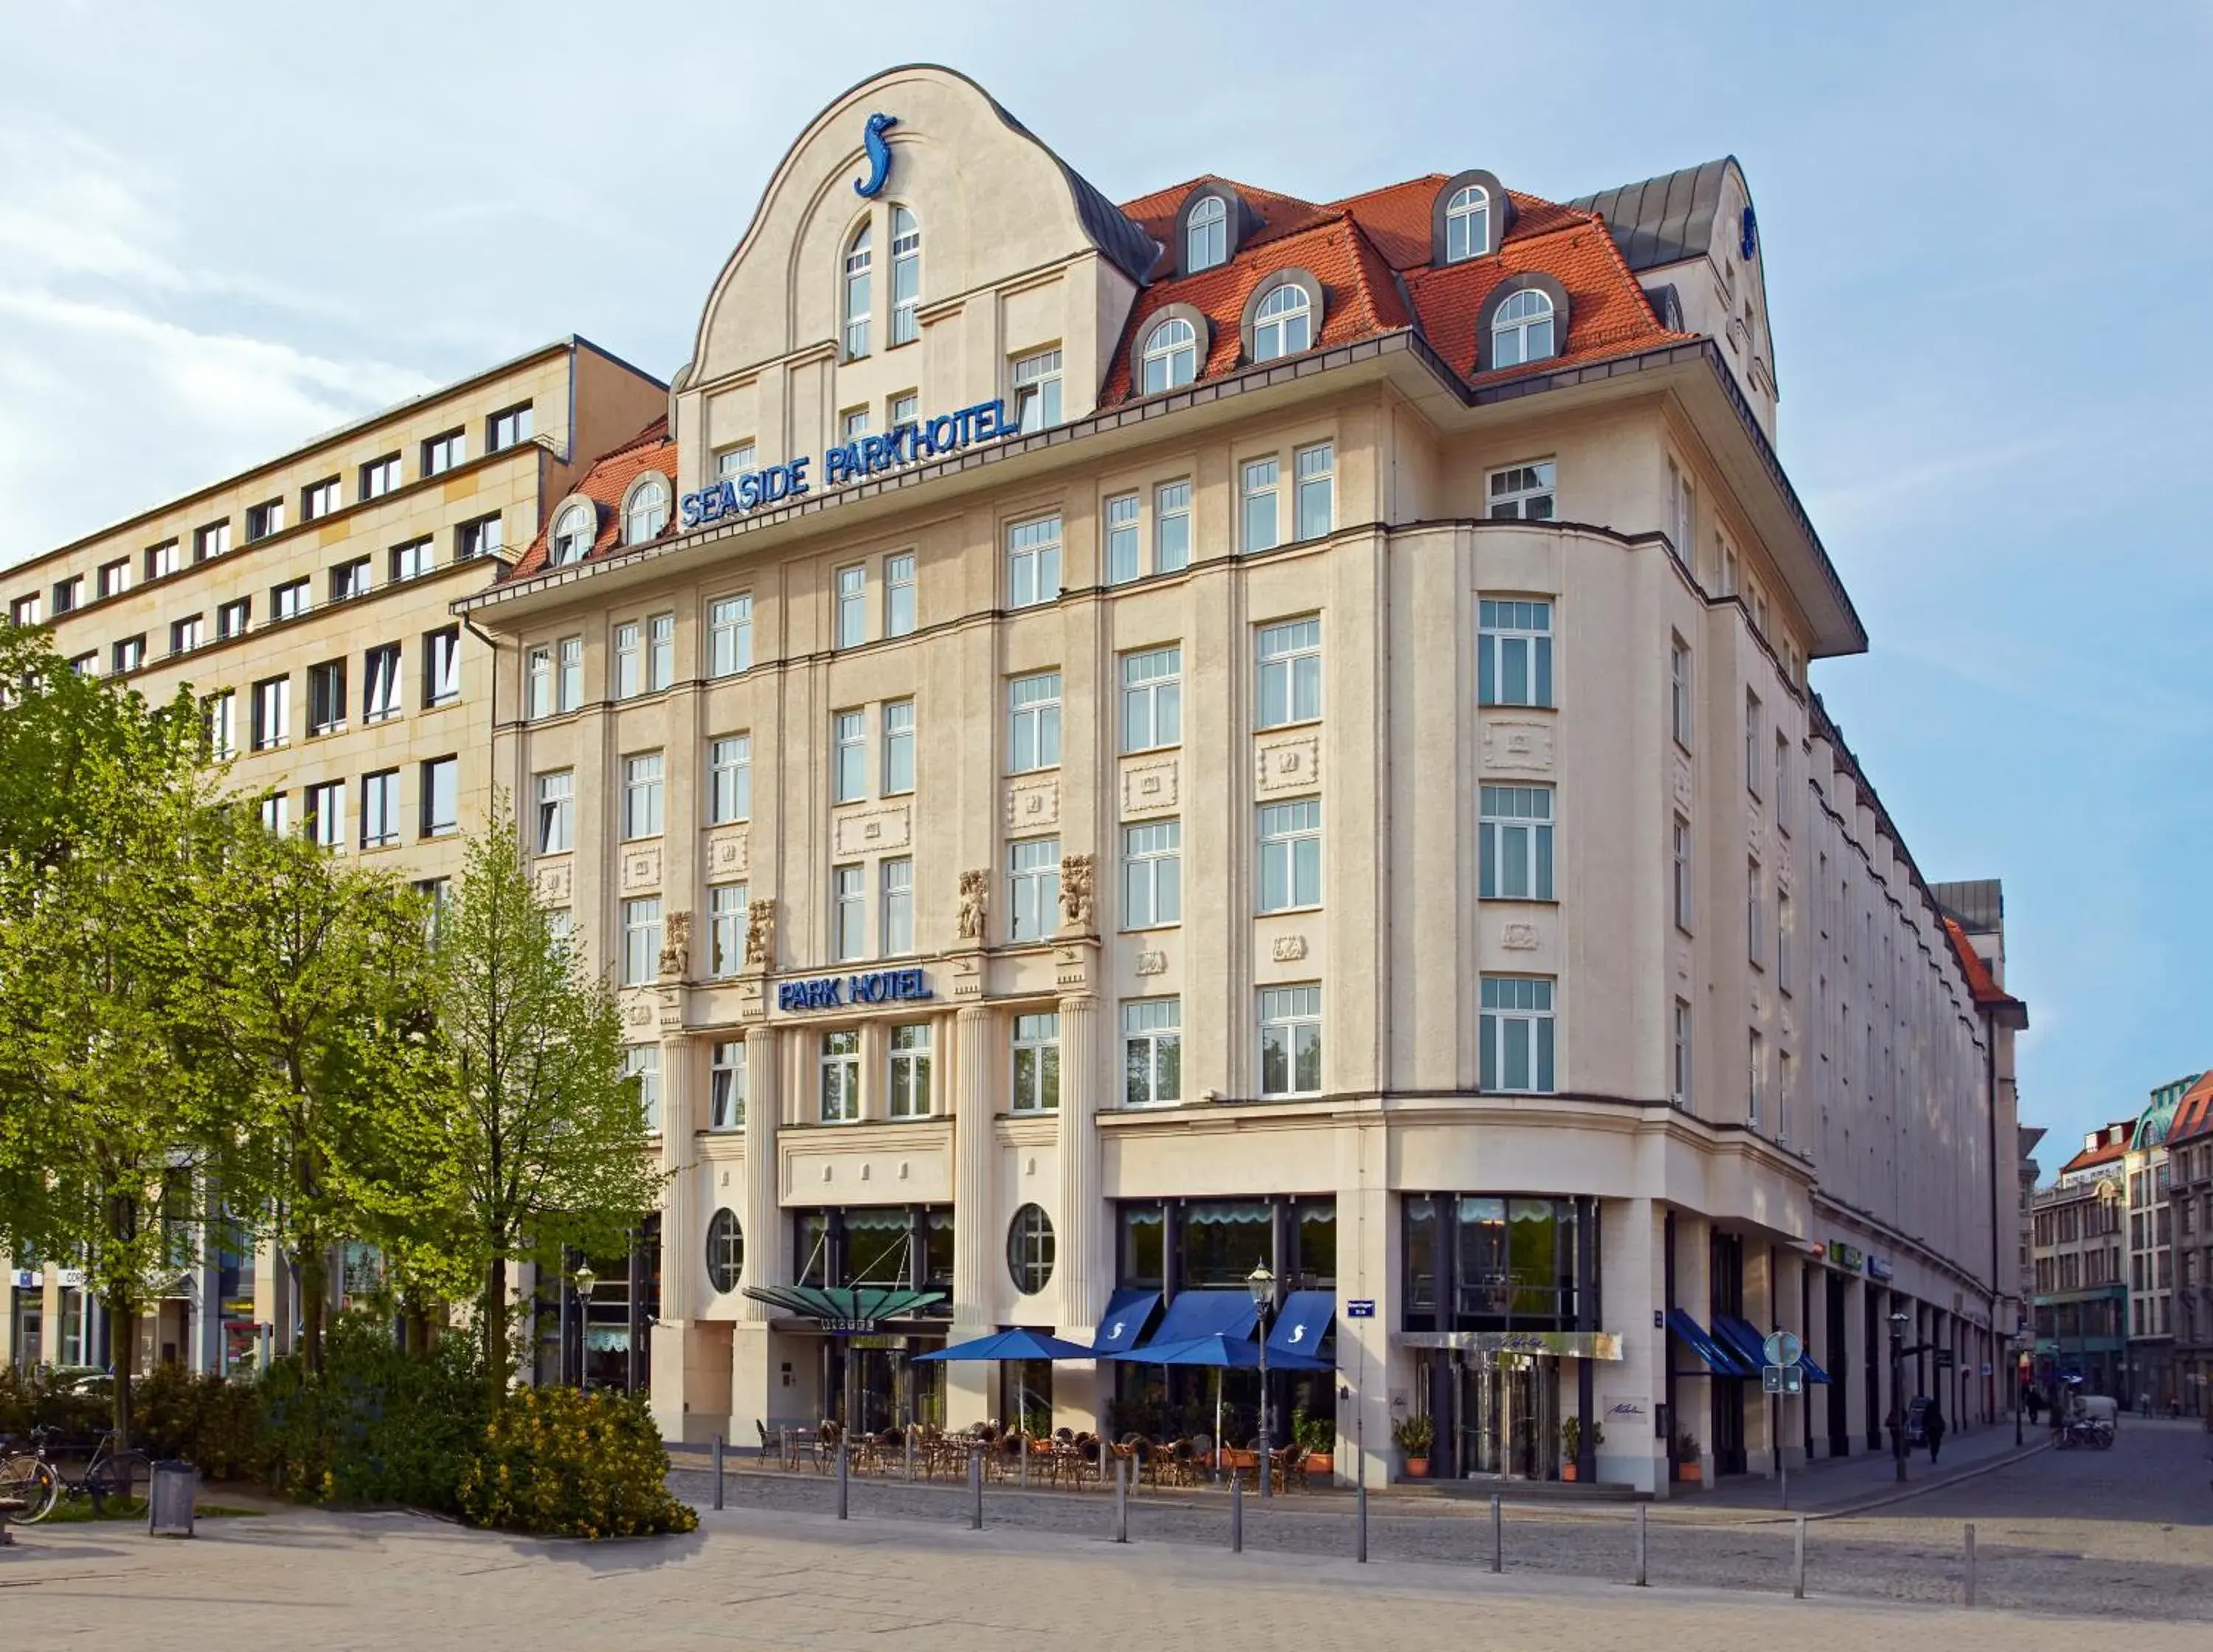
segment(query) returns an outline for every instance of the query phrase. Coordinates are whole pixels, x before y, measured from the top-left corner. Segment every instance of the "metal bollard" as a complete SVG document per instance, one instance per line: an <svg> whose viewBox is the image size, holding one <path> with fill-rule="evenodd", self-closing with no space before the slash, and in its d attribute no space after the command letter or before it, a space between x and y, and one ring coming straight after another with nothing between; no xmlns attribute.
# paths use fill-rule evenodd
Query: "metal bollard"
<svg viewBox="0 0 2213 1652"><path fill-rule="evenodd" d="M1363 1462L1360 1468L1356 1490L1356 1563L1365 1564L1368 1560L1368 1490Z"/></svg>
<svg viewBox="0 0 2213 1652"><path fill-rule="evenodd" d="M1114 1461L1115 1475L1114 1490L1115 1499L1115 1543L1126 1545L1128 1541L1127 1460L1118 1458Z"/></svg>
<svg viewBox="0 0 2213 1652"><path fill-rule="evenodd" d="M969 1462L969 1476L972 1497L971 1529L976 1530L983 1529L984 1462L981 1448L972 1449Z"/></svg>
<svg viewBox="0 0 2213 1652"><path fill-rule="evenodd" d="M1972 1609L1978 1605L1976 1536L1976 1527L1971 1522L1965 1526L1964 1552L1964 1605Z"/></svg>
<svg viewBox="0 0 2213 1652"><path fill-rule="evenodd" d="M712 1454L714 1480L712 1503L712 1509L719 1511L724 1508L724 1455L725 1445L723 1436L718 1433L714 1436Z"/></svg>
<svg viewBox="0 0 2213 1652"><path fill-rule="evenodd" d="M1641 1588L1648 1585L1648 1547L1647 1507L1640 1503L1636 1510L1636 1567L1635 1585Z"/></svg>
<svg viewBox="0 0 2213 1652"><path fill-rule="evenodd" d="M1499 1494L1493 1494L1491 1498L1491 1508L1493 1544L1491 1570L1495 1574L1503 1572L1503 1499Z"/></svg>
<svg viewBox="0 0 2213 1652"><path fill-rule="evenodd" d="M905 1478L910 1484L915 1478L916 1443L915 1436L911 1428L904 1435Z"/></svg>
<svg viewBox="0 0 2213 1652"><path fill-rule="evenodd" d="M1018 1429L1016 1435L1018 1448L1018 1484L1026 1490L1028 1482L1029 1441L1025 1431Z"/></svg>
<svg viewBox="0 0 2213 1652"><path fill-rule="evenodd" d="M1231 1487L1230 1510L1230 1546L1233 1553L1241 1553L1243 1545L1243 1501L1241 1476L1233 1474Z"/></svg>
<svg viewBox="0 0 2213 1652"><path fill-rule="evenodd" d="M849 1448L847 1440L841 1436L838 1445L836 1466L837 1481L837 1497L836 1513L838 1520L844 1521L849 1518Z"/></svg>
<svg viewBox="0 0 2213 1652"><path fill-rule="evenodd" d="M1807 1516L1801 1513L1795 1516L1793 1597L1802 1600L1805 1596Z"/></svg>

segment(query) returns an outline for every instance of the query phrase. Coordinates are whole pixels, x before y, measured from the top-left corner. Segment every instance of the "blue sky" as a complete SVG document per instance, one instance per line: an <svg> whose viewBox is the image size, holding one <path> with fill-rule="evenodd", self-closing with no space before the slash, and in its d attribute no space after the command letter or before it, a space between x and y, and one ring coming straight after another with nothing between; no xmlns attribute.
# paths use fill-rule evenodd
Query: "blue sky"
<svg viewBox="0 0 2213 1652"><path fill-rule="evenodd" d="M2022 1112L2063 1138L2138 1107L2153 1084L2213 1064L2213 564L2203 521L2213 428L2204 383L2213 363L2213 8L2177 0L2098 13L2040 3L1860 6L1829 20L1798 6L1213 4L803 8L742 5L454 5L415 18L246 3L214 7L58 2L11 18L0 143L0 563L58 544L357 415L573 330L665 376L683 360L700 302L785 146L826 101L880 67L923 58L964 69L1117 199L1210 170L1318 200L1430 171L1486 166L1514 186L1560 199L1730 152L1746 166L1761 215L1782 399L1779 447L1874 638L1869 656L1818 665L1814 679L1930 879L1998 875L2007 884L2011 988L2030 1002Z"/></svg>

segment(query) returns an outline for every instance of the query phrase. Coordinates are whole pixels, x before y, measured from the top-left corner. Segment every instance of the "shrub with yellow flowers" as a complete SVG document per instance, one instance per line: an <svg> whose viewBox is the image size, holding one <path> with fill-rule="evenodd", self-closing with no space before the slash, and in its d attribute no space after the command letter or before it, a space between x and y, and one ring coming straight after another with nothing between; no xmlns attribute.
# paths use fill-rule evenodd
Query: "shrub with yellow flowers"
<svg viewBox="0 0 2213 1652"><path fill-rule="evenodd" d="M643 1401L610 1392L551 1387L519 1389L503 1398L485 1430L483 1441L463 1464L458 1490L462 1517L479 1526L539 1534L597 1538L689 1532L697 1527L697 1515L667 1490L668 1457L657 1429Z"/></svg>

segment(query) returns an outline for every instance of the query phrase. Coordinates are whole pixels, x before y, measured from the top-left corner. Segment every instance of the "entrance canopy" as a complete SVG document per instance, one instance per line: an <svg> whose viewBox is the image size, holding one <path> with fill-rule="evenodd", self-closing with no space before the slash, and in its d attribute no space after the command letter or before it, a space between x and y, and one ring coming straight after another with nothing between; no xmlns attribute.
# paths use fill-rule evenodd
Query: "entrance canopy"
<svg viewBox="0 0 2213 1652"><path fill-rule="evenodd" d="M1117 1356L1128 1362L1257 1370L1261 1362L1260 1344L1250 1337L1231 1337L1216 1334L1174 1344L1158 1341ZM1330 1362L1293 1351L1279 1354L1271 1348L1267 1361L1269 1369L1324 1372L1334 1369Z"/></svg>
<svg viewBox="0 0 2213 1652"><path fill-rule="evenodd" d="M847 1333L868 1333L879 1330L881 1322L905 1316L945 1300L943 1292L899 1287L868 1285L838 1288L796 1285L745 1287L744 1295L791 1314L816 1320L821 1331Z"/></svg>
<svg viewBox="0 0 2213 1652"><path fill-rule="evenodd" d="M1668 1328L1693 1350L1713 1374L1730 1377L1742 1377L1758 1375L1758 1365L1747 1369L1727 1344L1705 1330L1686 1309L1671 1308L1667 1315Z"/></svg>
<svg viewBox="0 0 2213 1652"><path fill-rule="evenodd" d="M1094 1350L1034 1330L1020 1328L997 1332L956 1345L914 1356L918 1361L961 1361L990 1362L1087 1359L1094 1357Z"/></svg>
<svg viewBox="0 0 2213 1652"><path fill-rule="evenodd" d="M1147 1347L1162 1348L1209 1336L1249 1339L1258 1322L1258 1310L1248 1292L1243 1289L1196 1289L1181 1292L1173 1299Z"/></svg>
<svg viewBox="0 0 2213 1652"><path fill-rule="evenodd" d="M1289 1293L1266 1339L1272 1366L1282 1355L1313 1355L1319 1348L1333 1319L1335 1308L1334 1292L1324 1290L1301 1290Z"/></svg>
<svg viewBox="0 0 2213 1652"><path fill-rule="evenodd" d="M1517 1354L1612 1361L1623 1359L1619 1333L1571 1331L1415 1332L1393 1332L1393 1344L1408 1348L1454 1349L1490 1355Z"/></svg>

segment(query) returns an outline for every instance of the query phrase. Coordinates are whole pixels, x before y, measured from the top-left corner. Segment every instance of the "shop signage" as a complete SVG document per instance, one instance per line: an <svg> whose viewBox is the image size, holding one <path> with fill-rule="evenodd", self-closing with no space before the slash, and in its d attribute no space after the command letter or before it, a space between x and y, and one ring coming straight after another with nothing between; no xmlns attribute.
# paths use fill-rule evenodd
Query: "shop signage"
<svg viewBox="0 0 2213 1652"><path fill-rule="evenodd" d="M1863 1254L1857 1247L1842 1241L1830 1241L1827 1247L1829 1260L1834 1265L1853 1272L1860 1271L1864 1261Z"/></svg>
<svg viewBox="0 0 2213 1652"><path fill-rule="evenodd" d="M1887 1282L1893 1278L1893 1266L1887 1259L1874 1256L1868 1256L1865 1259L1865 1271L1869 1277L1880 1281Z"/></svg>
<svg viewBox="0 0 2213 1652"><path fill-rule="evenodd" d="M777 984L777 1008L783 1011L809 1011L898 1002L930 1000L935 998L921 967L907 968L782 982Z"/></svg>
<svg viewBox="0 0 2213 1652"><path fill-rule="evenodd" d="M877 1329L878 1321L873 1319L826 1317L819 1321L820 1328L826 1332L837 1332L872 1333Z"/></svg>
<svg viewBox="0 0 2213 1652"><path fill-rule="evenodd" d="M1374 1299L1352 1299L1348 1301L1346 1307L1346 1316L1350 1319L1372 1319L1375 1315L1375 1304Z"/></svg>
<svg viewBox="0 0 2213 1652"><path fill-rule="evenodd" d="M27 1289L38 1289L42 1285L42 1273L36 1270L17 1270L13 1276L15 1288Z"/></svg>
<svg viewBox="0 0 2213 1652"><path fill-rule="evenodd" d="M857 481L924 460L945 456L976 444L1001 440L1020 433L1003 399L994 399L937 416L897 425L883 434L869 436L830 448L824 454L821 474L825 486ZM686 529L801 497L811 492L810 457L803 455L784 463L716 480L683 496L679 504L682 526Z"/></svg>
<svg viewBox="0 0 2213 1652"><path fill-rule="evenodd" d="M870 169L867 176L854 181L856 194L864 198L872 198L880 193L887 181L892 156L883 134L898 123L897 118L880 112L869 116L864 130L863 143ZM1748 207L1746 210L1748 223L1750 210Z"/></svg>

